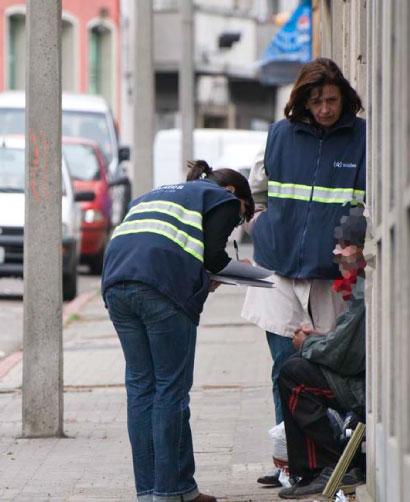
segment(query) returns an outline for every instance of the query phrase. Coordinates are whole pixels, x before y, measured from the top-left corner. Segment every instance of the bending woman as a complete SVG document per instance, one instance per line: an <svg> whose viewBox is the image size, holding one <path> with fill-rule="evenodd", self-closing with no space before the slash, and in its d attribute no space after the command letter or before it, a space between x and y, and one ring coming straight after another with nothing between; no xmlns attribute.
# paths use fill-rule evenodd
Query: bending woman
<svg viewBox="0 0 410 502"><path fill-rule="evenodd" d="M234 227L253 216L254 205L247 179L237 172L229 169L212 170L204 160L191 163L186 183L163 186L134 200L124 220L114 231L105 255L102 279L102 293L112 321L120 340L126 361L126 381L129 437L131 442L137 497L139 502L180 501L213 502L216 498L199 493L194 477L195 468L190 425L189 392L192 387L197 324L210 288L210 282L207 271L217 273L231 261L225 251L226 242Z"/></svg>

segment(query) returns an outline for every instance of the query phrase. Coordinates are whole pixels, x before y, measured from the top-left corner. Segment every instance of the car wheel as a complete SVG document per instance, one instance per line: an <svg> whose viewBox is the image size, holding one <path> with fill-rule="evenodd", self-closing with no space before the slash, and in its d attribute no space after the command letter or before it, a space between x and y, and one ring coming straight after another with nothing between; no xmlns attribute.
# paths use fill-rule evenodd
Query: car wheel
<svg viewBox="0 0 410 502"><path fill-rule="evenodd" d="M77 266L68 274L63 274L63 300L68 301L73 300L77 295Z"/></svg>
<svg viewBox="0 0 410 502"><path fill-rule="evenodd" d="M104 247L98 254L93 256L89 258L88 263L90 270L91 274L96 275L100 275L102 272L104 255L105 249L105 245Z"/></svg>

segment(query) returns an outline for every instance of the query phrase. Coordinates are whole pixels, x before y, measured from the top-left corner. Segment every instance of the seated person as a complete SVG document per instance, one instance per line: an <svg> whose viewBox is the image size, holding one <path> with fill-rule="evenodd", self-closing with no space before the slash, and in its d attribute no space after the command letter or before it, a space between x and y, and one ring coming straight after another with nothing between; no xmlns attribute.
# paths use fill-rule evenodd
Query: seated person
<svg viewBox="0 0 410 502"><path fill-rule="evenodd" d="M335 287L349 303L346 311L337 318L335 329L326 334L318 334L302 327L295 331L293 343L298 352L285 363L279 376L279 386L284 415L290 475L298 480L292 487L282 489L279 493L280 497L286 499L298 499L321 494L343 450L343 446L336 438L328 417L328 409L332 408L342 414L353 411L364 421L365 411L365 314L364 291L364 270L366 263L363 256L366 222L362 208L357 207L350 210L350 215L342 218L340 226L334 231L337 243L334 253L343 278L335 281ZM344 476L341 487L345 493L352 493L357 486L363 483L363 476L360 469L354 468Z"/></svg>

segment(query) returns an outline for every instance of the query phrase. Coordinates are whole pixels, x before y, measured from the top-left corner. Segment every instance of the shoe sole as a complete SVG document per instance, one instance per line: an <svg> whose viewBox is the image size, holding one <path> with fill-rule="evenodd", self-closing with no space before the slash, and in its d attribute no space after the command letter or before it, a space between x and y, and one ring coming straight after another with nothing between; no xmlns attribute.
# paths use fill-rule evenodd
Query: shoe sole
<svg viewBox="0 0 410 502"><path fill-rule="evenodd" d="M284 497L279 494L279 497L283 499L294 500L309 500L313 497L318 497L322 496L322 492L314 492L316 493L302 494L291 494L290 493L288 497ZM355 484L343 485L338 487L337 491L342 490L346 496L354 493L357 487L363 485L365 481L362 481Z"/></svg>

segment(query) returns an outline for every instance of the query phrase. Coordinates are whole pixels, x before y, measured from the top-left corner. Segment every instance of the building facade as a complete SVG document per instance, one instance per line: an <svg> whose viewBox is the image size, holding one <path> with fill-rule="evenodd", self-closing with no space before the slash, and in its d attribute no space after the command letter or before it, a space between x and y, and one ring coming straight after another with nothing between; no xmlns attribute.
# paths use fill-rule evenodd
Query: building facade
<svg viewBox="0 0 410 502"><path fill-rule="evenodd" d="M275 108L275 87L262 85L257 76L256 63L277 29L272 21L272 15L278 7L278 3L267 0L193 0L195 91L195 127L243 128L265 129L274 118ZM178 127L180 123L178 96L178 75L182 52L181 47L182 40L180 6L179 0L154 0L153 5L153 60L155 77L156 118L155 129ZM133 124L131 110L133 99L133 35L134 15L133 0L122 0L122 29L123 71L123 122L122 129L128 137L132 137L130 130ZM221 37L235 36L239 38L230 45L221 46Z"/></svg>
<svg viewBox="0 0 410 502"><path fill-rule="evenodd" d="M320 0L322 54L336 60L364 98L367 126L367 204L372 224L367 243L374 251L376 268L367 270L367 416L366 427L367 485L358 490L359 501L402 502L409 498L410 482L410 344L409 330L410 310L410 227L409 98L410 92L408 55L410 47L408 28L410 17L409 3L404 0Z"/></svg>
<svg viewBox="0 0 410 502"><path fill-rule="evenodd" d="M101 94L106 98L117 117L120 109L120 0L63 0L62 43L62 81L63 91L83 93ZM0 91L24 89L25 85L25 28L26 6L24 0L1 0L0 5Z"/></svg>

